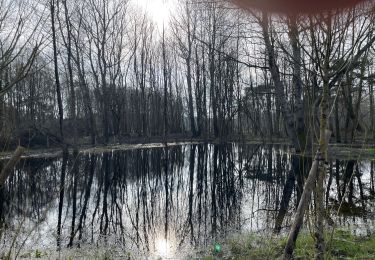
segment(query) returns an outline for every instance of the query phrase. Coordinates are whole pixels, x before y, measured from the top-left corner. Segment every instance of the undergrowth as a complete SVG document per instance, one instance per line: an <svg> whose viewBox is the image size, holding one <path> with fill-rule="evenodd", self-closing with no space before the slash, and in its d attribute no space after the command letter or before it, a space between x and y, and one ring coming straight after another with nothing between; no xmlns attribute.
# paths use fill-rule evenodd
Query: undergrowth
<svg viewBox="0 0 375 260"><path fill-rule="evenodd" d="M226 242L222 252L213 252L209 255L203 258L203 260L226 259L246 260L249 259L276 259L282 256L286 241L286 237L282 238L264 238L254 235L247 235L249 236L234 238ZM353 235L350 231L336 230L331 241L330 234L326 234L327 248L326 259L375 259L375 235L369 236L359 236ZM294 259L315 259L315 245L314 238L309 233L304 233L299 235L294 253Z"/></svg>

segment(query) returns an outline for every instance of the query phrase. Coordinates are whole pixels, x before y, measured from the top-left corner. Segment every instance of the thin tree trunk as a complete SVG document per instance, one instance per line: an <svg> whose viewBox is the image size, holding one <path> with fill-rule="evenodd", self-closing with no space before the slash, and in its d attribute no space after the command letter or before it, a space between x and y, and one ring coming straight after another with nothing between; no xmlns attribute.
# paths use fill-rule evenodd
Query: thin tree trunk
<svg viewBox="0 0 375 260"><path fill-rule="evenodd" d="M164 135L165 141L168 134L168 117L167 119L168 104L167 100L168 96L168 90L167 71L166 51L165 40L165 30L163 25L163 27L162 51L163 59L163 66L164 94L164 112L163 110L164 118Z"/></svg>
<svg viewBox="0 0 375 260"><path fill-rule="evenodd" d="M370 112L371 128L373 134L373 138L375 141L375 125L374 108L374 96L373 83L371 83L369 84L370 100Z"/></svg>
<svg viewBox="0 0 375 260"><path fill-rule="evenodd" d="M76 233L75 225L76 221L77 209L77 188L79 180L79 164L80 160L79 155L79 151L76 149L74 149L73 154L73 168L72 170L73 176L72 180L73 184L72 205L72 216L71 229L69 243L68 242L68 247L72 247L73 245L74 238Z"/></svg>
<svg viewBox="0 0 375 260"><path fill-rule="evenodd" d="M329 102L329 81L328 77L329 69L329 63L331 38L330 31L328 33L328 41L325 61L323 69L324 73L323 78L323 91L322 98L320 106L320 133L319 148L322 153L323 157L323 161L319 166L319 171L316 190L317 208L316 231L315 235L316 239L317 259L323 260L324 258L325 247L324 242L324 223L323 223L325 214L324 203L324 182L326 175L327 169L326 167L327 155L328 157L327 150L330 133L328 137L326 133L328 130ZM331 28L330 23L329 24L329 28Z"/></svg>
<svg viewBox="0 0 375 260"><path fill-rule="evenodd" d="M72 60L72 47L71 26L69 18L68 8L67 5L66 0L62 1L64 8L65 21L67 28L67 35L68 41L66 45L67 51L67 60L68 72L70 91L70 113L72 118L73 146L75 147L77 143L77 129L76 108L76 97L75 93L73 77Z"/></svg>
<svg viewBox="0 0 375 260"><path fill-rule="evenodd" d="M304 113L304 105L302 97L302 90L301 67L301 53L299 45L299 39L298 35L299 35L297 24L296 17L291 17L290 19L289 32L289 36L293 52L293 81L294 91L295 111L294 111L296 123L296 128L299 145L299 147L295 149L299 150L304 151L306 147L307 143L307 138L305 130Z"/></svg>
<svg viewBox="0 0 375 260"><path fill-rule="evenodd" d="M341 137L340 128L339 111L339 105L337 100L336 99L335 106L335 129L336 141L337 143L341 143ZM336 94L339 95L339 93ZM335 98L338 99L338 97Z"/></svg>
<svg viewBox="0 0 375 260"><path fill-rule="evenodd" d="M194 109L193 104L192 83L192 71L191 67L192 53L192 39L190 24L190 14L187 8L188 22L187 28L188 32L188 36L187 34L188 40L188 47L187 45L188 52L186 60L187 72L187 76L188 98L188 107L189 111L190 125L193 136L196 137L197 135L197 131L195 125Z"/></svg>
<svg viewBox="0 0 375 260"><path fill-rule="evenodd" d="M316 154L313 162L307 179L305 183L302 195L296 212L294 221L290 231L286 245L284 251L283 259L292 259L295 243L298 236L300 230L303 224L303 220L305 212L310 202L311 198L311 194L315 186L316 181L318 177L319 164L321 164L323 160L322 154L319 149ZM325 133L325 139L327 140L330 138L331 132L327 130Z"/></svg>
<svg viewBox="0 0 375 260"><path fill-rule="evenodd" d="M55 12L56 2L58 5L58 0L50 0L51 25L52 29L53 54L54 60L54 66L55 80L57 96L58 105L59 117L59 125L60 135L62 143L64 142L63 125L63 110L62 99L60 82L59 77L58 63L57 42L56 38L55 17Z"/></svg>
<svg viewBox="0 0 375 260"><path fill-rule="evenodd" d="M57 234L57 245L59 252L61 249L61 239L62 219L62 214L64 201L65 187L66 166L69 154L67 149L64 149L63 154L62 164L61 168L60 183L59 202L58 211L58 215Z"/></svg>

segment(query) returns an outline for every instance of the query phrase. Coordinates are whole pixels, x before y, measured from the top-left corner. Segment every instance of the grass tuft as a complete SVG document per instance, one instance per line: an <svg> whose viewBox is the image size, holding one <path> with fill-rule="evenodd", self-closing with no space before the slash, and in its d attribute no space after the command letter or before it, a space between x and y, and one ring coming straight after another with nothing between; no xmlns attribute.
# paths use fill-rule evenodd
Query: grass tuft
<svg viewBox="0 0 375 260"><path fill-rule="evenodd" d="M230 239L224 247L229 252L223 252L223 255L219 255L215 254L202 258L203 260L224 259L234 259L238 260L253 259L276 259L282 256L286 241L286 237L268 238L264 238L254 235L246 236ZM327 252L326 257L329 259L375 259L375 235L369 236L359 236L353 235L350 231L342 230L336 230L333 236L333 240L330 242L330 236L326 234L327 248ZM315 242L313 237L307 233L303 233L298 237L294 254L294 259L315 259Z"/></svg>

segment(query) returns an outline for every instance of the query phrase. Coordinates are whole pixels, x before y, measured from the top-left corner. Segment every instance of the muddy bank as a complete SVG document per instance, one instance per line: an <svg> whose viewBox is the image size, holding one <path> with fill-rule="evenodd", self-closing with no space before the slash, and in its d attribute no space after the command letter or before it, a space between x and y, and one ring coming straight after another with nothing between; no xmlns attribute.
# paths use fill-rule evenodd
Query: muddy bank
<svg viewBox="0 0 375 260"><path fill-rule="evenodd" d="M106 152L124 150L146 149L168 147L183 145L192 144L196 144L203 143L203 141L197 141L181 142L154 143L138 144L116 144L104 146L80 146L78 149L81 154L92 153L96 154ZM31 149L27 150L21 158L23 159L28 158L52 158L62 156L63 150L54 148L56 149L34 149L36 150ZM6 160L10 158L12 154L11 152L3 152L0 156L0 160ZM69 148L68 150L71 155L73 152L73 148Z"/></svg>
<svg viewBox="0 0 375 260"><path fill-rule="evenodd" d="M82 153L99 153L117 150L129 150L149 148L159 148L167 146L175 146L191 144L210 143L215 144L236 143L240 143L248 145L282 145L287 146L290 144L284 139L279 139L271 141L266 141L258 139L249 139L233 138L229 139L199 138L191 138L173 139L167 139L167 142L157 139L153 140L153 139L148 140L144 139L140 142L136 143L134 141L125 143L118 143L106 145L97 145L93 146L89 145L79 145L78 150ZM343 144L331 143L329 146L329 151L328 155L329 159L352 160L366 159L371 160L375 160L375 144L367 143ZM21 158L50 158L57 157L62 155L62 148L42 148L40 149L28 149ZM0 154L0 160L6 160L10 158L13 152L14 151L5 151ZM316 145L311 151L307 151L301 155L309 157L316 153ZM295 154L294 149L289 149L289 154ZM70 154L73 152L73 148L68 148Z"/></svg>

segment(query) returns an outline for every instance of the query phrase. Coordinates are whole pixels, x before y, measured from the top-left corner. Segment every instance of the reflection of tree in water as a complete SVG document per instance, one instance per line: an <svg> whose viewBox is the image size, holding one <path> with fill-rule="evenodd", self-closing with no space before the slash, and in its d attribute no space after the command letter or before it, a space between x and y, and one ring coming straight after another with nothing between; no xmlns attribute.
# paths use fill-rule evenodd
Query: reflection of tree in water
<svg viewBox="0 0 375 260"><path fill-rule="evenodd" d="M108 153L75 155L58 159L31 159L22 162L1 193L0 217L7 223L11 223L14 217L24 216L38 222L51 212L50 218L57 218L56 225L57 245L62 247L71 246L84 246L88 244L108 245L147 253L156 251L160 241L169 241L169 250L174 251L183 249L187 246L200 246L210 244L213 237L229 235L236 230L258 230L262 229L279 231L288 224L302 192L303 182L311 163L311 159L287 154L284 147L273 146L231 145L199 145L112 152ZM352 209L360 208L364 212L368 207L368 201L374 194L374 163L363 165L353 161L333 161L329 168L327 201L334 206L340 202L345 195L344 204L353 205Z"/></svg>
<svg viewBox="0 0 375 260"><path fill-rule="evenodd" d="M59 174L58 169L61 164L53 159L34 159L32 160L21 160L21 161L16 169L0 192L1 196L0 203L0 218L3 220L10 219L14 219L19 216L35 219L37 221L44 216L44 211L50 206L51 200L56 194L56 186L59 181Z"/></svg>
<svg viewBox="0 0 375 260"><path fill-rule="evenodd" d="M130 235L140 248L147 250L154 250L156 241L161 237L172 241L176 248L189 241L193 244L205 244L209 237L219 229L225 230L226 226L232 223L237 210L236 196L239 191L235 186L233 170L232 148L227 146L220 147L198 146L193 145L184 149L173 148L166 151L161 149L152 150L152 156L149 151L139 151L134 165L139 167L132 173L139 172L135 182L127 184L127 195L125 199L125 205L134 233Z"/></svg>
<svg viewBox="0 0 375 260"><path fill-rule="evenodd" d="M363 218L365 222L368 215L372 215L371 207L373 206L374 195L374 162L366 163L352 160L346 161L335 160L335 163L331 162L330 173L330 179L332 179L329 183L327 189L330 195L327 194L327 201L329 201L333 210L336 211L340 210L340 214L344 216L343 220L345 221L345 216L351 217L354 221L356 216L364 217ZM333 178L335 181L335 188L333 185Z"/></svg>

